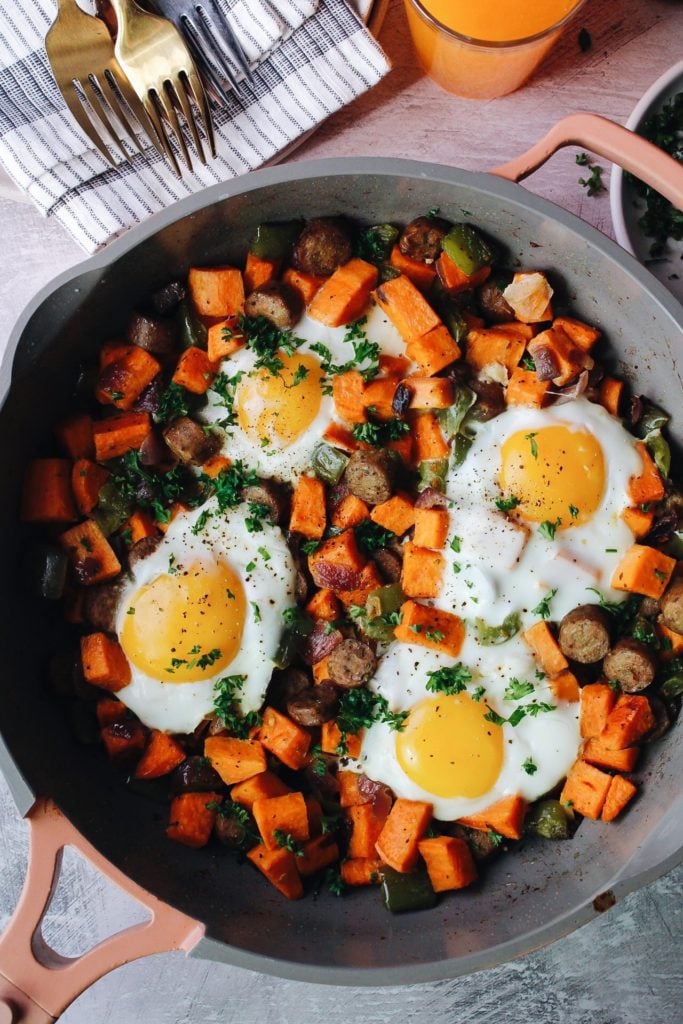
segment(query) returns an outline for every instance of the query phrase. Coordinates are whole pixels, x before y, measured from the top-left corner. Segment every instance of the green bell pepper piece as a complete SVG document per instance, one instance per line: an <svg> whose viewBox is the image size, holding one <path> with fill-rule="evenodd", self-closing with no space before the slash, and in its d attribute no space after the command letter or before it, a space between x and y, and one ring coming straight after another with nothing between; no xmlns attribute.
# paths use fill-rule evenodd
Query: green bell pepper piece
<svg viewBox="0 0 683 1024"><path fill-rule="evenodd" d="M299 220L277 222L267 222L259 224L250 245L250 250L256 257L266 260L279 260L287 258L291 253L293 247L303 228L303 222Z"/></svg>
<svg viewBox="0 0 683 1024"><path fill-rule="evenodd" d="M25 558L23 568L23 576L28 592L32 595L47 600L57 600L61 598L64 590L68 565L68 558L63 550L53 545L43 543L32 545Z"/></svg>
<svg viewBox="0 0 683 1024"><path fill-rule="evenodd" d="M561 840L570 838L570 820L568 812L559 801L550 799L538 802L532 809L528 821L528 828L543 839Z"/></svg>
<svg viewBox="0 0 683 1024"><path fill-rule="evenodd" d="M494 256L494 252L491 246L477 229L466 223L455 224L443 239L443 249L447 255L459 268L465 274L470 276L492 262Z"/></svg>
<svg viewBox="0 0 683 1024"><path fill-rule="evenodd" d="M206 350L208 343L208 334L206 326L200 320L190 300L185 298L179 305L176 313L179 342L182 348L196 346Z"/></svg>
<svg viewBox="0 0 683 1024"><path fill-rule="evenodd" d="M388 867L383 868L383 876L381 888L384 906L393 913L399 913L430 909L436 905L437 897L432 887L426 868L421 866L411 873L400 873Z"/></svg>
<svg viewBox="0 0 683 1024"><path fill-rule="evenodd" d="M518 613L514 612L507 615L500 626L492 626L486 623L482 618L475 618L475 628L479 643L485 646L495 646L506 642L519 632L521 625L521 620Z"/></svg>
<svg viewBox="0 0 683 1024"><path fill-rule="evenodd" d="M325 443L319 443L313 451L311 462L314 473L323 482L334 486L339 482L349 462L349 456L337 448Z"/></svg>

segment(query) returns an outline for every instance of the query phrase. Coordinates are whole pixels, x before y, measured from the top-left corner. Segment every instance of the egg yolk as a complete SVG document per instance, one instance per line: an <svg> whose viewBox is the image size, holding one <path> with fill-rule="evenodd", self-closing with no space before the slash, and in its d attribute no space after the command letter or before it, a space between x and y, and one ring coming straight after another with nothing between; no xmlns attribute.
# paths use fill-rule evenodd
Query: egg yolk
<svg viewBox="0 0 683 1024"><path fill-rule="evenodd" d="M295 353L290 357L281 351L276 354L284 366L274 375L267 368L263 368L244 378L239 385L236 402L239 426L253 442L281 449L289 447L309 428L318 413L321 402L321 385L323 374L319 362L312 355Z"/></svg>
<svg viewBox="0 0 683 1024"><path fill-rule="evenodd" d="M221 562L210 565L195 563L175 575L164 574L138 590L126 612L119 640L129 661L147 675L165 682L178 683L196 681L212 677L231 662L239 649L246 615L246 600L241 580L227 564Z"/></svg>
<svg viewBox="0 0 683 1024"><path fill-rule="evenodd" d="M605 482L605 468L602 448L593 434L583 430L574 430L561 424L534 431L520 431L507 438L502 447L501 454L500 486L505 495L517 497L519 503L516 510L523 518L533 522L550 521L562 528L577 525L590 520L602 501Z"/></svg>
<svg viewBox="0 0 683 1024"><path fill-rule="evenodd" d="M396 735L396 749L398 762L408 777L426 791L440 797L479 797L488 792L494 784L500 773L503 757L503 732L501 727L485 720L486 706L476 702L466 693L436 698L426 698L415 705L411 710L404 730Z"/></svg>

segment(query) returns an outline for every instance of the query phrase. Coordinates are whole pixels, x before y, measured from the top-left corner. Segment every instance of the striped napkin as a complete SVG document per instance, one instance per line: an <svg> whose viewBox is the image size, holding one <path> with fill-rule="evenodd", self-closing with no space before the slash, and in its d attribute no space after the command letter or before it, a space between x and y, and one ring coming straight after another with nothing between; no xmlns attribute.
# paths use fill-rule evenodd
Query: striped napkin
<svg viewBox="0 0 683 1024"><path fill-rule="evenodd" d="M219 0L255 71L251 83L242 83L242 98L232 94L229 108L213 109L218 157L204 168L195 160L195 172L177 180L154 149L114 169L106 163L72 119L53 80L43 45L45 34L55 15L55 0L0 0L0 160L15 184L27 194L44 215L56 217L89 253L97 250L131 226L200 189L250 171L269 160L336 111L376 84L390 69L384 54L346 0Z"/></svg>

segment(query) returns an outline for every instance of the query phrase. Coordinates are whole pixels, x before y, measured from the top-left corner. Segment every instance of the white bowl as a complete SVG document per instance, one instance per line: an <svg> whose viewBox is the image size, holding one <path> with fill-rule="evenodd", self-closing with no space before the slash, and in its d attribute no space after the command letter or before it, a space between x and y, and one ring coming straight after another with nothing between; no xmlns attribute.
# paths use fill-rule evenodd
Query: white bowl
<svg viewBox="0 0 683 1024"><path fill-rule="evenodd" d="M683 303L683 241L668 241L668 259L653 261L649 254L652 239L646 237L637 223L645 208L645 203L637 197L633 184L625 175L621 167L613 165L610 187L610 208L616 238L618 243L637 258ZM637 132L649 115L661 109L666 100L683 90L683 60L668 69L647 91L634 108L626 123L626 127Z"/></svg>

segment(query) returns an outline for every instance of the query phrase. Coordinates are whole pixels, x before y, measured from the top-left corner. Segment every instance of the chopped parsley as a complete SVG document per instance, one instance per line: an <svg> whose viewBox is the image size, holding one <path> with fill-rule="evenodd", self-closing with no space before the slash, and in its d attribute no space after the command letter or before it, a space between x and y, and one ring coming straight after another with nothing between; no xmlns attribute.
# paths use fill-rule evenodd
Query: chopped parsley
<svg viewBox="0 0 683 1024"><path fill-rule="evenodd" d="M514 727L520 723L527 716L536 718L538 714L551 712L557 707L544 702L531 701L530 703L517 707L507 719L496 712L487 704L487 714L483 717L493 724L501 726L508 724Z"/></svg>
<svg viewBox="0 0 683 1024"><path fill-rule="evenodd" d="M548 619L550 616L550 604L557 592L556 588L548 592L544 598L539 603L536 607L531 610L532 614L540 616L543 619Z"/></svg>
<svg viewBox="0 0 683 1024"><path fill-rule="evenodd" d="M196 536L202 531L213 514L211 510L207 509L201 512L191 529L191 533Z"/></svg>
<svg viewBox="0 0 683 1024"><path fill-rule="evenodd" d="M271 555L269 551L264 547L262 546L257 549L262 558L265 563L271 560Z"/></svg>
<svg viewBox="0 0 683 1024"><path fill-rule="evenodd" d="M317 342L310 345L310 349L320 357L322 370L328 378L354 370L358 370L367 382L376 376L379 370L379 359L381 352L380 346L376 343L369 341L363 328L366 321L365 316L348 326L343 340L352 344L354 354L353 358L342 364L334 364L331 350L321 342ZM323 385L323 391L328 393L332 390L328 380Z"/></svg>
<svg viewBox="0 0 683 1024"><path fill-rule="evenodd" d="M495 500L495 504L498 509L503 512L507 512L513 510L520 504L520 500L516 496L512 495L508 497L500 497Z"/></svg>
<svg viewBox="0 0 683 1024"><path fill-rule="evenodd" d="M237 701L247 679L247 675L231 675L219 679L214 686L214 711L225 727L237 738L246 738L251 728L260 723L260 715L256 712L249 712L243 716L237 706Z"/></svg>
<svg viewBox="0 0 683 1024"><path fill-rule="evenodd" d="M334 868L328 868L325 873L324 879L327 887L332 894L338 897L343 896L346 890L346 886L338 870Z"/></svg>
<svg viewBox="0 0 683 1024"><path fill-rule="evenodd" d="M523 763L522 768L527 774L531 776L535 774L538 769L537 766L530 757L527 757Z"/></svg>
<svg viewBox="0 0 683 1024"><path fill-rule="evenodd" d="M460 553L461 549L461 540L459 536L454 536L450 543L450 549L456 553Z"/></svg>
<svg viewBox="0 0 683 1024"><path fill-rule="evenodd" d="M518 633L521 627L521 620L518 612L511 612L505 618L500 626L492 626L486 623L482 618L476 618L474 624L478 642L485 646L491 646L504 643Z"/></svg>
<svg viewBox="0 0 683 1024"><path fill-rule="evenodd" d="M285 366L278 352L283 352L286 356L291 357L299 346L303 343L303 339L295 337L291 331L278 328L267 318L262 316L254 317L241 316L237 319L240 331L244 335L247 347L256 354L255 369L266 369L272 376L280 376Z"/></svg>
<svg viewBox="0 0 683 1024"><path fill-rule="evenodd" d="M445 635L442 631L438 630L427 630L425 634L426 639L434 643L440 644L445 638Z"/></svg>
<svg viewBox="0 0 683 1024"><path fill-rule="evenodd" d="M321 541L317 540L305 540L301 545L301 549L305 554L309 555L314 553L320 547Z"/></svg>
<svg viewBox="0 0 683 1024"><path fill-rule="evenodd" d="M244 371L240 371L231 376L224 372L217 374L211 386L210 390L216 394L220 400L219 404L225 408L226 412L225 416L218 421L218 425L223 428L233 426L236 422L236 415L234 409L234 403L236 394L237 386L244 375Z"/></svg>
<svg viewBox="0 0 683 1024"><path fill-rule="evenodd" d="M585 152L576 155L576 163L580 166L586 166L590 172L589 178L579 178L579 184L586 188L588 196L594 196L605 190L605 186L602 180L602 167L594 164L590 164L588 156Z"/></svg>
<svg viewBox="0 0 683 1024"><path fill-rule="evenodd" d="M188 393L185 388L171 381L160 396L159 404L155 416L155 420L160 423L165 424L177 418L188 416L189 411L188 398Z"/></svg>
<svg viewBox="0 0 683 1024"><path fill-rule="evenodd" d="M484 686L480 685L472 692L471 696L474 701L479 702L485 694L486 690Z"/></svg>
<svg viewBox="0 0 683 1024"><path fill-rule="evenodd" d="M651 187L629 175L638 196L645 201L646 208L638 223L646 237L653 239L649 252L650 258L659 259L666 254L668 239L679 240L683 237L683 211L679 210L669 201ZM678 92L665 103L660 110L653 113L645 120L640 130L641 134L679 162L683 162L683 139L681 131L683 120L683 92Z"/></svg>
<svg viewBox="0 0 683 1024"><path fill-rule="evenodd" d="M376 722L387 724L391 730L402 731L408 716L408 711L396 712L390 711L386 698L363 687L345 691L340 698L337 720L337 726L343 736L336 753L343 755L348 751L346 735L357 735L361 729L369 728Z"/></svg>
<svg viewBox="0 0 683 1024"><path fill-rule="evenodd" d="M369 422L357 424L353 427L353 435L356 440L377 447L385 447L389 442L397 440L410 432L410 426L406 421L396 418L380 422Z"/></svg>
<svg viewBox="0 0 683 1024"><path fill-rule="evenodd" d="M149 468L142 466L138 452L133 449L117 460L117 467L111 477L109 482L123 498L131 499L138 505L152 510L158 523L170 522L170 506L184 495L186 491L194 482L194 478L184 466L178 465L164 473L158 473Z"/></svg>
<svg viewBox="0 0 683 1024"><path fill-rule="evenodd" d="M355 539L360 549L368 553L380 549L385 548L396 539L396 534L391 531L387 530L371 520L364 520L354 528Z"/></svg>
<svg viewBox="0 0 683 1024"><path fill-rule="evenodd" d="M273 837L278 847L282 848L293 854L297 857L303 857L304 853L301 844L294 839L291 833L287 833L281 829L275 829L273 832Z"/></svg>
<svg viewBox="0 0 683 1024"><path fill-rule="evenodd" d="M254 622L259 624L262 620L262 618L259 605L253 601L249 601L250 605L252 609L254 617Z"/></svg>
<svg viewBox="0 0 683 1024"><path fill-rule="evenodd" d="M538 532L545 539L552 542L555 538L556 531L563 521L559 517L553 522L545 520L540 524Z"/></svg>
<svg viewBox="0 0 683 1024"><path fill-rule="evenodd" d="M455 665L441 668L427 673L426 689L430 692L452 695L457 694L465 690L467 685L472 679L472 675L469 669L459 662Z"/></svg>
<svg viewBox="0 0 683 1024"><path fill-rule="evenodd" d="M538 448L537 443L535 439L537 436L538 432L532 432L525 435L525 439L530 441L530 448L531 454L534 459L538 459Z"/></svg>
<svg viewBox="0 0 683 1024"><path fill-rule="evenodd" d="M536 371L536 365L534 360L529 353L525 353L520 361L520 365L525 369L529 371Z"/></svg>
<svg viewBox="0 0 683 1024"><path fill-rule="evenodd" d="M222 655L221 649L215 648L204 654L200 654L202 648L198 645L194 645L191 649L189 653L195 656L188 659L175 657L171 659L171 667L165 670L172 675L176 669L184 665L189 669L199 668L203 670L212 666Z"/></svg>
<svg viewBox="0 0 683 1024"><path fill-rule="evenodd" d="M318 744L311 748L310 753L311 760L310 767L314 774L319 777L325 775L327 768L327 764L320 745Z"/></svg>
<svg viewBox="0 0 683 1024"><path fill-rule="evenodd" d="M206 486L214 492L217 500L219 511L224 511L228 508L235 508L241 501L241 492L246 487L256 484L258 480L256 473L245 466L241 460L236 460L233 464L223 470L213 479L205 475L201 477Z"/></svg>
<svg viewBox="0 0 683 1024"><path fill-rule="evenodd" d="M521 681L514 677L510 679L504 693L504 700L520 700L534 692L534 684L527 681Z"/></svg>
<svg viewBox="0 0 683 1024"><path fill-rule="evenodd" d="M568 507L570 514L572 518L577 518L579 514L579 509L571 503Z"/></svg>
<svg viewBox="0 0 683 1024"><path fill-rule="evenodd" d="M495 848L499 847L503 842L503 836L499 833L492 830L488 830L488 836L490 841Z"/></svg>
<svg viewBox="0 0 683 1024"><path fill-rule="evenodd" d="M127 609L126 615L134 615L136 610L135 607L132 606Z"/></svg>
<svg viewBox="0 0 683 1024"><path fill-rule="evenodd" d="M245 517L244 521L247 531L251 533L263 531L263 518L268 516L270 512L269 507L263 503L249 502L248 504L250 516Z"/></svg>

